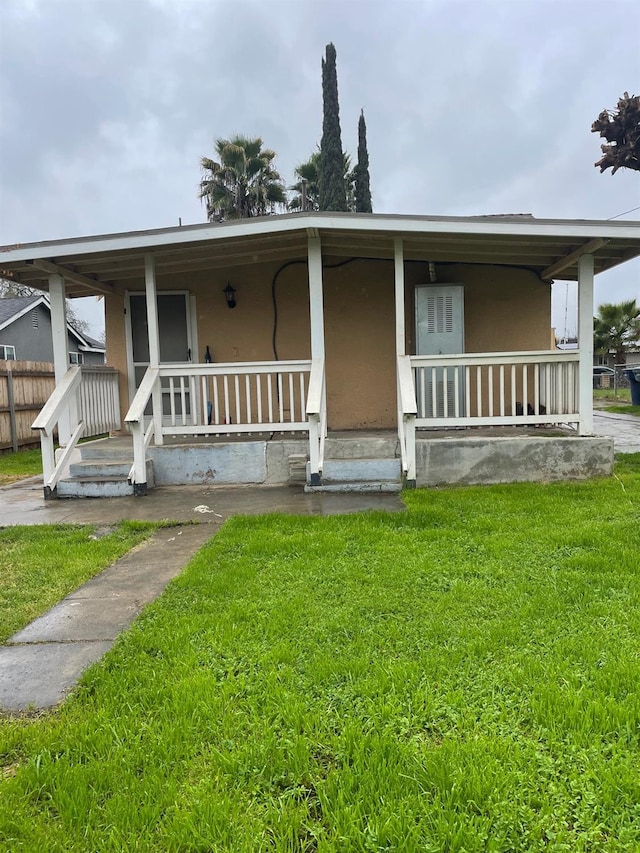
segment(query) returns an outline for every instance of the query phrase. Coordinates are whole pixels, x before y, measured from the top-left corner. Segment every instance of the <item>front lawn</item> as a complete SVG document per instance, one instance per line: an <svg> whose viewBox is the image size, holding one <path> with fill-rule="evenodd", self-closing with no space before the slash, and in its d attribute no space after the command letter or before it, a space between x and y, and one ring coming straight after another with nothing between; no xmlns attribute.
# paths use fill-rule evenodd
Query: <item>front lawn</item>
<svg viewBox="0 0 640 853"><path fill-rule="evenodd" d="M42 460L40 448L28 450L22 450L16 453L4 453L0 454L0 486L11 483L23 478L42 474Z"/></svg>
<svg viewBox="0 0 640 853"><path fill-rule="evenodd" d="M0 643L41 614L83 583L116 560L149 535L157 525L146 523L124 521L112 528L98 530L95 526L53 525L22 527L11 527L0 529Z"/></svg>
<svg viewBox="0 0 640 853"><path fill-rule="evenodd" d="M7 850L88 851L434 851L633 851L640 848L640 652L640 561L638 555L640 456L620 460L615 478L578 483L440 489L406 493L407 513L322 517L233 518L136 622L59 711L35 720L4 720L1 730L0 847Z"/></svg>

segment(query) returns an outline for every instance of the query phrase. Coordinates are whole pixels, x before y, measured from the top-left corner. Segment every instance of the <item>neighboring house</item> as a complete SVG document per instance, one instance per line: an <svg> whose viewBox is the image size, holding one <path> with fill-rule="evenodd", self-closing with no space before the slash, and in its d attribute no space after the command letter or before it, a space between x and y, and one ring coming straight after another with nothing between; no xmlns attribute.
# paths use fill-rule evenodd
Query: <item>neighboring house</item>
<svg viewBox="0 0 640 853"><path fill-rule="evenodd" d="M25 297L0 298L0 359L53 362L54 355L50 304L46 294ZM87 335L83 335L67 323L68 352L70 364L102 365L105 361L105 346Z"/></svg>
<svg viewBox="0 0 640 853"><path fill-rule="evenodd" d="M640 349L636 348L632 348L621 354L620 360L616 360L616 351L612 350L606 353L594 353L594 367L608 367L612 369L619 368L628 365L635 365L640 364Z"/></svg>
<svg viewBox="0 0 640 853"><path fill-rule="evenodd" d="M133 436L123 489L144 495L152 483L278 483L294 481L301 470L309 488L381 488L439 483L550 479L610 472L613 459L612 443L592 437L593 275L640 255L640 223L619 221L537 220L531 217L443 217L318 213L296 214L7 247L2 253L2 267L18 281L50 290L54 326L61 328L65 295L104 294L108 348L114 375L100 391L70 370L51 401L49 411L68 413L69 424L61 427L64 454L45 464L45 486L54 493L76 438L96 431L84 402L77 417L71 406L77 386L102 404L112 433L124 423ZM551 344L551 285L554 278L578 281L580 349L562 352ZM566 436L542 438L542 428L552 425ZM36 421L47 441L53 420ZM60 347L55 363L62 366L67 354Z"/></svg>

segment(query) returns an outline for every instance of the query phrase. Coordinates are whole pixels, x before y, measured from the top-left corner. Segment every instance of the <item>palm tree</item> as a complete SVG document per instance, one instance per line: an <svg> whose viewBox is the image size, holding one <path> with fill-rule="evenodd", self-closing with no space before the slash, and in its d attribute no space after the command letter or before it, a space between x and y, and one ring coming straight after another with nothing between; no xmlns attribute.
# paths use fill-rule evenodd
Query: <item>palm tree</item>
<svg viewBox="0 0 640 853"><path fill-rule="evenodd" d="M320 151L316 150L307 161L296 167L295 175L299 180L289 189L296 193L288 204L290 210L302 210L302 182L306 181L307 210L316 211L320 210L319 174L320 168ZM343 153L345 188L348 208L351 212L355 211L355 170L351 171L351 159L348 153Z"/></svg>
<svg viewBox="0 0 640 853"><path fill-rule="evenodd" d="M319 149L311 155L308 160L295 168L295 175L299 180L289 189L296 193L289 203L288 206L290 210L303 210L302 191L303 180L306 182L306 210L319 211L319 174L320 154Z"/></svg>
<svg viewBox="0 0 640 853"><path fill-rule="evenodd" d="M238 135L228 140L220 138L214 142L218 161L205 157L201 158L201 166L204 176L200 183L199 197L205 201L209 221L255 217L274 213L277 206L285 204L285 187L279 174L272 164L276 154L272 149L263 149L262 138L250 138Z"/></svg>
<svg viewBox="0 0 640 853"><path fill-rule="evenodd" d="M640 309L635 300L616 304L604 304L599 306L597 315L594 319L594 350L606 353L611 351L615 352L615 364L625 364L625 352L640 341Z"/></svg>

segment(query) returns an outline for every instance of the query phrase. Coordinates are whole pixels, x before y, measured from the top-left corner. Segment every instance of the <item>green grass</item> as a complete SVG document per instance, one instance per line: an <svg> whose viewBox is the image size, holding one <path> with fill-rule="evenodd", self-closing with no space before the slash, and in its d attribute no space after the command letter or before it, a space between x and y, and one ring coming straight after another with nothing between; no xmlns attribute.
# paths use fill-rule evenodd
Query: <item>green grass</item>
<svg viewBox="0 0 640 853"><path fill-rule="evenodd" d="M5 640L91 577L113 562L149 535L157 525L146 523L125 521L107 530L97 530L95 526L54 525L27 527L11 527L0 529L0 643Z"/></svg>
<svg viewBox="0 0 640 853"><path fill-rule="evenodd" d="M637 531L640 502L640 454L621 458L615 477L590 482L444 489L406 493L407 513L303 518L273 516L232 519L82 681L81 686L58 712L35 720L5 720L1 727L0 848L15 851L385 851L635 851L640 849L640 654L640 567Z"/></svg>
<svg viewBox="0 0 640 853"><path fill-rule="evenodd" d="M24 478L42 474L42 464L41 451L39 448L31 450L23 450L16 453L8 453L0 454L0 485L4 485L18 480Z"/></svg>
<svg viewBox="0 0 640 853"><path fill-rule="evenodd" d="M630 388L619 388L616 395L613 387L606 389L593 389L593 397L595 401L604 400L610 400L614 402L619 401L623 401L630 402Z"/></svg>
<svg viewBox="0 0 640 853"><path fill-rule="evenodd" d="M620 406L608 406L603 409L603 411L615 413L627 414L636 416L640 417L640 406L626 405Z"/></svg>

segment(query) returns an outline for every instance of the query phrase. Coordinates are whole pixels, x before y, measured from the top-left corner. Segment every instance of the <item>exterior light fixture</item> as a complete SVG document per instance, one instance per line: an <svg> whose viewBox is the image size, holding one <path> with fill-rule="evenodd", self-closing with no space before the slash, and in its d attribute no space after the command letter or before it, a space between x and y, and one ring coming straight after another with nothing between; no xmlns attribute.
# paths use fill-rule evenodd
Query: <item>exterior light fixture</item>
<svg viewBox="0 0 640 853"><path fill-rule="evenodd" d="M227 303L228 308L232 309L236 307L236 301L235 296L236 290L228 282L226 286L223 290Z"/></svg>

